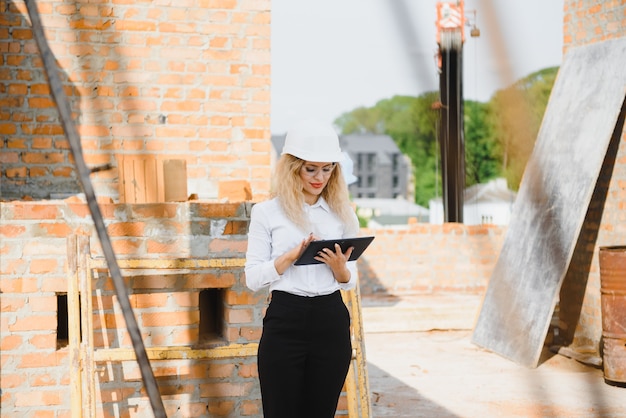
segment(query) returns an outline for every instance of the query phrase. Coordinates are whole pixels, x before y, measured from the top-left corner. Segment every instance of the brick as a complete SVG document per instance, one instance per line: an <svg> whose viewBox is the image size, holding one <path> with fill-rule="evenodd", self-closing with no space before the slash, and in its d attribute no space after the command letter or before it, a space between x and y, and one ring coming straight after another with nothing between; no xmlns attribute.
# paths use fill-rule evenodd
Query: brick
<svg viewBox="0 0 626 418"><path fill-rule="evenodd" d="M199 292L193 291L188 292L176 292L171 294L171 298L172 297L176 306L183 308L197 307L199 303Z"/></svg>
<svg viewBox="0 0 626 418"><path fill-rule="evenodd" d="M209 398L228 397L243 397L247 396L252 385L248 383L231 383L227 382L225 383L207 383L199 385L200 396Z"/></svg>
<svg viewBox="0 0 626 418"><path fill-rule="evenodd" d="M171 334L172 345L189 345L193 344L197 342L199 338L199 332L198 328L176 328Z"/></svg>
<svg viewBox="0 0 626 418"><path fill-rule="evenodd" d="M252 416L257 415L261 413L261 405L260 401L256 400L243 400L240 407L241 409L242 416Z"/></svg>
<svg viewBox="0 0 626 418"><path fill-rule="evenodd" d="M209 247L210 251L216 254L220 254L227 253L225 254L230 255L245 254L247 246L247 241L244 240L238 241L230 239L219 239L215 238L210 242Z"/></svg>
<svg viewBox="0 0 626 418"><path fill-rule="evenodd" d="M67 361L68 353L65 351L56 351L47 353L41 351L23 354L18 368L31 368L54 367L59 365Z"/></svg>
<svg viewBox="0 0 626 418"><path fill-rule="evenodd" d="M136 254L141 246L142 242L138 240L130 239L123 239L121 240L112 240L112 246L115 253L119 255L123 255Z"/></svg>
<svg viewBox="0 0 626 418"><path fill-rule="evenodd" d="M265 300L267 296L260 294L251 292L247 290L241 291L237 291L229 289L225 291L225 303L229 305L255 305Z"/></svg>
<svg viewBox="0 0 626 418"><path fill-rule="evenodd" d="M185 254L188 252L189 244L189 239L186 237L181 237L173 240L169 239L168 238L168 242L162 242L150 239L146 240L146 249L149 254L159 253L166 254Z"/></svg>
<svg viewBox="0 0 626 418"><path fill-rule="evenodd" d="M52 386L57 385L57 380L52 376L48 372L43 374L35 374L30 377L30 383L31 387Z"/></svg>
<svg viewBox="0 0 626 418"><path fill-rule="evenodd" d="M10 295L12 296L3 295L0 299L0 312L6 313L7 312L15 312L24 307L27 300L27 296L18 294L16 295Z"/></svg>
<svg viewBox="0 0 626 418"><path fill-rule="evenodd" d="M56 349L57 337L55 333L48 333L46 334L36 335L29 337L29 343L34 347L41 350L45 350Z"/></svg>
<svg viewBox="0 0 626 418"><path fill-rule="evenodd" d="M2 236L6 238L15 238L20 236L24 234L26 230L27 229L23 226L17 225L0 225L0 236Z"/></svg>
<svg viewBox="0 0 626 418"><path fill-rule="evenodd" d="M258 370L256 362L251 364L243 364L239 366L238 371L239 376L243 378L258 378Z"/></svg>
<svg viewBox="0 0 626 418"><path fill-rule="evenodd" d="M215 363L213 364L209 364L205 372L205 377L212 379L221 379L233 376L235 369L235 365L231 363L232 364L221 364Z"/></svg>
<svg viewBox="0 0 626 418"><path fill-rule="evenodd" d="M49 273L56 272L58 268L58 261L55 259L34 259L30 261L30 266L29 270L31 274L44 274Z"/></svg>
<svg viewBox="0 0 626 418"><path fill-rule="evenodd" d="M53 295L49 296L34 295L28 297L28 302L32 312L40 313L43 312L52 312L56 313L57 307L57 297Z"/></svg>
<svg viewBox="0 0 626 418"><path fill-rule="evenodd" d="M168 294L164 293L146 293L142 294L134 294L129 296L131 304L134 308L140 309L154 307L162 307L166 306L169 296Z"/></svg>
<svg viewBox="0 0 626 418"><path fill-rule="evenodd" d="M11 334L7 335L3 331L3 335L0 341L0 351L5 352L14 350L21 346L23 342L23 339L21 335ZM3 377L3 388L4 386L4 375Z"/></svg>
<svg viewBox="0 0 626 418"><path fill-rule="evenodd" d="M145 227L145 222L120 222L110 224L107 228L108 232L111 237L128 236L143 236Z"/></svg>
<svg viewBox="0 0 626 418"><path fill-rule="evenodd" d="M184 288L191 289L225 288L231 287L236 282L234 274L230 273L222 273L218 275L210 274L190 274L185 277L187 281Z"/></svg>
<svg viewBox="0 0 626 418"><path fill-rule="evenodd" d="M262 332L262 328L260 327L247 327L243 326L239 328L239 336L247 340L248 341L260 341L261 336Z"/></svg>
<svg viewBox="0 0 626 418"><path fill-rule="evenodd" d="M145 313L141 314L141 322L144 327L165 326L177 326L195 324L199 322L199 311L183 311L181 312L167 312Z"/></svg>
<svg viewBox="0 0 626 418"><path fill-rule="evenodd" d="M212 402L209 402L208 409L210 414L217 416L231 416L235 413L234 408L235 404L234 401L216 401Z"/></svg>
<svg viewBox="0 0 626 418"><path fill-rule="evenodd" d="M235 324L244 323L249 323L253 321L253 314L252 309L226 309L226 319L227 323Z"/></svg>
<svg viewBox="0 0 626 418"><path fill-rule="evenodd" d="M139 276L133 280L132 287L136 289L171 289L177 287L183 278L184 277L172 274L167 275L160 275L156 276L150 275Z"/></svg>
<svg viewBox="0 0 626 418"><path fill-rule="evenodd" d="M56 405L61 405L62 394L58 391L29 391L25 393L15 393L15 407L34 407L39 406L44 407Z"/></svg>
<svg viewBox="0 0 626 418"><path fill-rule="evenodd" d="M18 317L13 324L9 325L9 330L12 332L35 331L56 331L57 327L57 319L56 315L34 315L23 317Z"/></svg>
<svg viewBox="0 0 626 418"><path fill-rule="evenodd" d="M2 388L6 391L7 389L20 387L26 380L26 376L22 374L13 374L7 373L3 371L2 378Z"/></svg>

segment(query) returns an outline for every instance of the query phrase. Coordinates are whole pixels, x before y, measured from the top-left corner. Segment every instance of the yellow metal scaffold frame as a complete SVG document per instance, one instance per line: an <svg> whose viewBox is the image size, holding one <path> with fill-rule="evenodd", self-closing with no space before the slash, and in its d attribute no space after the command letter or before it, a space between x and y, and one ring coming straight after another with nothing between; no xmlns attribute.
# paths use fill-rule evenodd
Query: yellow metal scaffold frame
<svg viewBox="0 0 626 418"><path fill-rule="evenodd" d="M84 235L71 235L67 240L68 258L68 335L71 370L70 377L72 418L96 417L96 382L95 377L96 363L111 362L132 361L136 359L134 350L130 348L111 348L95 349L93 338L93 305L91 297L80 297L80 295L92 295L92 271L106 269L107 265L104 259L90 257L89 237ZM371 409L359 290L358 285L355 290L342 292L342 296L351 314L352 322L353 356L345 386L349 418L370 418ZM201 349L185 346L147 347L146 352L150 361L184 359L205 360L257 356L258 343L247 344L231 344L215 348ZM122 259L117 261L121 270L165 270L190 271L209 268L226 268L243 267L246 259L238 258L198 259L179 259Z"/></svg>

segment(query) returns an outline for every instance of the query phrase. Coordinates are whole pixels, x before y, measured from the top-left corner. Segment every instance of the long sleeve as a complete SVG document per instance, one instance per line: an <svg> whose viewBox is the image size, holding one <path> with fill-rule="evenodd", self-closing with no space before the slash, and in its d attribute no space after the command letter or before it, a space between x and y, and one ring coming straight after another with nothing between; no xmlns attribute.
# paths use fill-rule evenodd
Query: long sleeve
<svg viewBox="0 0 626 418"><path fill-rule="evenodd" d="M298 266L292 265L281 274L277 273L274 263L275 259L297 246L312 232L319 239L329 239L358 236L358 222L354 214L354 225L345 226L331 210L323 199L313 206L307 206L303 208L311 223L313 231L304 231L286 217L277 199L273 199L253 205L251 215L248 236L248 246L245 265L246 285L254 292L269 286L269 291L280 290L303 296L313 296L329 294L339 289L349 290L355 286L357 278L356 262L348 262L347 267L350 272L350 280L346 283L340 283L336 281L330 267L324 264L318 264Z"/></svg>
<svg viewBox="0 0 626 418"><path fill-rule="evenodd" d="M252 210L248 236L248 244L245 268L246 284L251 290L256 291L281 278L275 268L272 253L271 232L269 229L269 223L262 210L258 210L258 206L253 206Z"/></svg>

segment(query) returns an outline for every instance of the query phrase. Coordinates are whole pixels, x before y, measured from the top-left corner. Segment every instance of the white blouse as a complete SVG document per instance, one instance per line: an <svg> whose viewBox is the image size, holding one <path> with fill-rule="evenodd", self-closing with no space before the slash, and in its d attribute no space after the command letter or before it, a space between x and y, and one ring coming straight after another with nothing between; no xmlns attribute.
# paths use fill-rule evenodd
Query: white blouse
<svg viewBox="0 0 626 418"><path fill-rule="evenodd" d="M305 205L304 209L313 228L313 231L303 231L286 217L277 198L255 204L252 208L248 237L248 243L245 266L246 284L254 292L269 285L269 291L280 290L302 296L314 296L330 294L339 289L348 290L355 287L357 276L356 260L347 262L347 267L350 273L350 280L346 283L340 283L336 281L330 268L325 264L304 265L300 266L292 265L280 276L273 265L275 259L295 247L312 232L319 239L331 239L358 236L358 221L355 213L353 225L344 225L338 217L333 213L325 200L321 196L314 205Z"/></svg>

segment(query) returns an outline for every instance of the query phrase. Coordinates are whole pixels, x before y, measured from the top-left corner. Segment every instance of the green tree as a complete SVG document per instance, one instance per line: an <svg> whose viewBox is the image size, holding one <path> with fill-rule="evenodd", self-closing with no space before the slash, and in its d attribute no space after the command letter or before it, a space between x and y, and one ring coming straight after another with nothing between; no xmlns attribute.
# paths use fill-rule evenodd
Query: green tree
<svg viewBox="0 0 626 418"><path fill-rule="evenodd" d="M518 81L510 87L496 92L488 103L464 101L464 132L466 167L466 186L482 183L497 177L506 177L510 188L517 189L527 162L531 154L559 67L552 67L534 73ZM415 202L427 207L429 200L441 194L440 154L438 142L439 111L436 105L439 101L439 92L427 92L417 97L399 96L381 100L372 107L361 107L345 113L334 121L343 134L363 133L389 134L401 151L410 158L415 185Z"/></svg>
<svg viewBox="0 0 626 418"><path fill-rule="evenodd" d="M558 67L550 67L536 72L518 81L510 87L496 92L489 103L488 115L485 122L489 127L492 138L498 145L501 164L501 175L507 179L509 185L512 189L517 190L521 181L524 170L532 152L558 71Z"/></svg>
<svg viewBox="0 0 626 418"><path fill-rule="evenodd" d="M361 107L345 113L335 120L335 125L339 127L342 134L361 133L366 132L389 135L394 141L403 154L408 156L412 164L412 172L415 182L415 202L428 207L428 200L437 194L436 188L441 184L438 171L437 139L436 135L437 127L438 112L432 109L432 103L436 101L438 96L434 91L417 97L405 96L395 96L389 99L383 99L370 108Z"/></svg>
<svg viewBox="0 0 626 418"><path fill-rule="evenodd" d="M464 106L464 128L466 172L466 186L482 183L499 176L502 168L499 152L498 143L494 140L493 125L488 123L489 112L489 108L488 104L475 101L465 101Z"/></svg>

